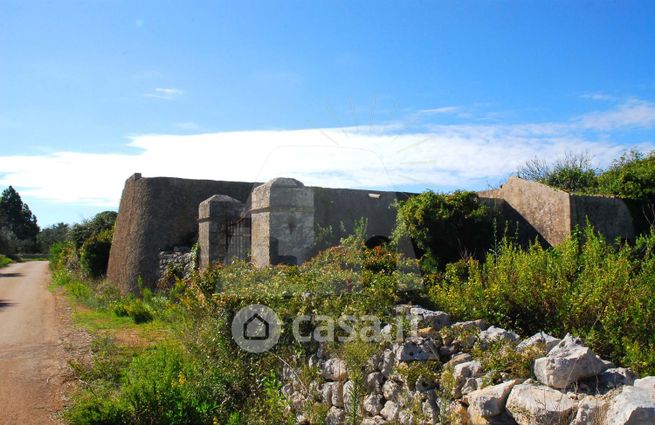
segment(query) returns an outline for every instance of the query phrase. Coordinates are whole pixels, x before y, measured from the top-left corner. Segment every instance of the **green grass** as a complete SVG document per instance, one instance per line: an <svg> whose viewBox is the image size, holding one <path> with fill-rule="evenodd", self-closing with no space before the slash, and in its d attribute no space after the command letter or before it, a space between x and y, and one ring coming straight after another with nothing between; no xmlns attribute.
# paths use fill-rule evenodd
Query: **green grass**
<svg viewBox="0 0 655 425"><path fill-rule="evenodd" d="M13 261L9 258L5 256L0 254L0 268L4 267L12 263Z"/></svg>

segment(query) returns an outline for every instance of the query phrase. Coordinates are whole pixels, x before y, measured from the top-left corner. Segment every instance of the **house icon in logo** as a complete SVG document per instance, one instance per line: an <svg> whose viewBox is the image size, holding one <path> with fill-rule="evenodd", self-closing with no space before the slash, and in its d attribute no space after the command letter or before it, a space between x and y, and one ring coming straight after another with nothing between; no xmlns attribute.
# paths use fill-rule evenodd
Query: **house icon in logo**
<svg viewBox="0 0 655 425"><path fill-rule="evenodd" d="M257 313L255 313L247 320L243 324L243 338L246 340L252 340L256 341L267 340L270 335L270 325L267 320L266 320Z"/></svg>

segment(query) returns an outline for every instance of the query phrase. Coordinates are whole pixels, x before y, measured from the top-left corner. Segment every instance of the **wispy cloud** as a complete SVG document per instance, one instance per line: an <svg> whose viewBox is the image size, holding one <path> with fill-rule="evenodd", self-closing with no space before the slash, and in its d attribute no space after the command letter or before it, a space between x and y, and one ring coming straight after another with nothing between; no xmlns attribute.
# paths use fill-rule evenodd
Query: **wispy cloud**
<svg viewBox="0 0 655 425"><path fill-rule="evenodd" d="M594 112L581 116L576 123L584 128L604 131L625 128L651 128L655 123L655 105L654 103L638 99L631 99L621 104L616 108L611 110Z"/></svg>
<svg viewBox="0 0 655 425"><path fill-rule="evenodd" d="M420 114L426 115L449 114L455 113L460 111L462 107L456 106L443 106L445 107L441 107L429 109L424 109L419 111Z"/></svg>
<svg viewBox="0 0 655 425"><path fill-rule="evenodd" d="M167 100L171 100L176 98L184 94L186 91L174 88L155 88L154 90L144 95L148 97Z"/></svg>
<svg viewBox="0 0 655 425"><path fill-rule="evenodd" d="M225 132L183 135L146 134L132 137L127 144L137 149L136 153L105 153L57 152L31 156L0 156L0 185L16 184L26 196L63 203L117 207L124 179L136 171L145 175L244 181L263 181L278 176L294 177L309 185L390 189L411 185L419 188L482 188L498 183L526 161L535 157L558 158L570 150L593 152L595 166L604 166L626 149L632 147L597 134L637 127L652 129L655 125L655 107L649 102L633 99L606 111L598 111L559 122L518 124L514 125L484 124L405 125L398 123L390 125L311 129ZM654 143L643 143L633 146L642 150L655 149Z"/></svg>
<svg viewBox="0 0 655 425"><path fill-rule="evenodd" d="M616 98L615 97L602 92L596 92L592 93L586 93L581 95L580 97L584 99L586 99L598 101L607 101L616 100Z"/></svg>

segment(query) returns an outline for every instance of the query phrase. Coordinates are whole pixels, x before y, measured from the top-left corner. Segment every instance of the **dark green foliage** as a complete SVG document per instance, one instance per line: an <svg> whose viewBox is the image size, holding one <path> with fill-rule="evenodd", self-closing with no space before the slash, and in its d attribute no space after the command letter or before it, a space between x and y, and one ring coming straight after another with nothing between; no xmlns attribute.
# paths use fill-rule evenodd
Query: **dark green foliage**
<svg viewBox="0 0 655 425"><path fill-rule="evenodd" d="M105 211L95 215L92 219L74 225L70 231L70 239L74 242L76 249L80 249L86 240L106 230L112 230L117 216L117 213L113 211Z"/></svg>
<svg viewBox="0 0 655 425"><path fill-rule="evenodd" d="M37 236L37 242L39 251L43 253L49 253L52 246L56 243L63 242L68 239L70 228L68 224L63 223L59 223L40 230Z"/></svg>
<svg viewBox="0 0 655 425"><path fill-rule="evenodd" d="M34 252L36 248L36 237L39 231L39 227L37 223L37 219L30 210L28 205L24 203L16 190L10 186L2 192L0 199L0 252L7 254Z"/></svg>
<svg viewBox="0 0 655 425"><path fill-rule="evenodd" d="M556 161L551 165L544 161L536 159L529 161L522 167L517 172L518 177L529 180L533 180L570 192L591 192L597 187L597 171L591 167L591 160L589 156L583 153L579 154L567 153L564 158Z"/></svg>
<svg viewBox="0 0 655 425"><path fill-rule="evenodd" d="M424 265L444 267L447 263L471 256L481 258L492 243L493 235L493 219L491 210L480 202L476 193L457 191L451 194L438 194L428 190L399 204L396 229L394 231L394 240L398 241L404 237L409 237L418 249Z"/></svg>
<svg viewBox="0 0 655 425"><path fill-rule="evenodd" d="M80 256L80 265L84 274L90 277L95 278L106 275L113 234L112 229L105 229L93 235L86 239L79 250Z"/></svg>
<svg viewBox="0 0 655 425"><path fill-rule="evenodd" d="M655 326L655 234L640 237L635 246L613 246L587 227L584 234L578 235L553 248L545 249L535 244L527 252L506 240L495 255L489 255L484 263L473 260L449 265L445 274L434 279L428 291L429 297L435 305L461 319L485 318L491 323L517 330L525 336L543 330L562 337L567 331L582 337L597 352L625 366L629 366L641 373L655 373L655 357L650 353L654 342Z"/></svg>
<svg viewBox="0 0 655 425"><path fill-rule="evenodd" d="M613 195L625 198L651 201L655 200L655 151L646 155L634 150L628 152L613 162L609 169L599 176L599 192Z"/></svg>

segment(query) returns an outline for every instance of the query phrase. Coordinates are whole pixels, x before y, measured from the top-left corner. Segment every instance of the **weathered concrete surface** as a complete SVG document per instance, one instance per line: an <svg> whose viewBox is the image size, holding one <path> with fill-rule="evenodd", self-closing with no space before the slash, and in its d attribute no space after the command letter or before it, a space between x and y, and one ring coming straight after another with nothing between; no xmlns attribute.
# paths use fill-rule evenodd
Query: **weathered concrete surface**
<svg viewBox="0 0 655 425"><path fill-rule="evenodd" d="M617 198L602 196L591 196L571 195L570 201L571 207L571 225L575 227L576 225L582 228L586 226L587 219L594 229L604 235L607 239L611 241L618 237L625 239L633 239L635 236L635 227L631 213L626 203L622 200Z"/></svg>
<svg viewBox="0 0 655 425"><path fill-rule="evenodd" d="M251 203L252 225L252 263L259 267L280 263L293 264L300 264L311 257L314 246L314 192L312 188L305 187L300 181L290 178L276 178L254 189L252 195Z"/></svg>
<svg viewBox="0 0 655 425"><path fill-rule="evenodd" d="M489 198L502 199L534 228L543 239L551 245L555 245L566 239L570 234L571 229L570 198L568 193L539 183L525 180L515 177L510 177L507 182L497 189L478 193L481 198Z"/></svg>
<svg viewBox="0 0 655 425"><path fill-rule="evenodd" d="M203 269L215 262L224 262L227 255L227 245L226 236L228 220L234 220L244 213L244 209L245 205L232 197L225 195L215 195L200 203L198 210L198 216L200 255L200 268Z"/></svg>
<svg viewBox="0 0 655 425"><path fill-rule="evenodd" d="M495 205L506 220L520 219L521 238L534 237L525 229L526 225L531 226L541 239L551 245L556 245L565 240L576 226L583 228L588 221L599 232L610 240L620 237L630 239L635 237L635 224L627 203L623 200L611 197L574 195L537 182L524 180L517 177L510 177L507 182L497 189L479 192L480 199L505 201Z"/></svg>
<svg viewBox="0 0 655 425"><path fill-rule="evenodd" d="M176 245L192 245L198 238L198 207L200 203L215 194L224 194L246 203L252 190L259 183L213 181L158 177L154 178L144 178L139 174L135 174L126 181L122 196L115 228L108 269L108 278L115 283L124 291L136 291L138 278L141 277L145 286L152 287L157 281L159 251L169 250Z"/></svg>

